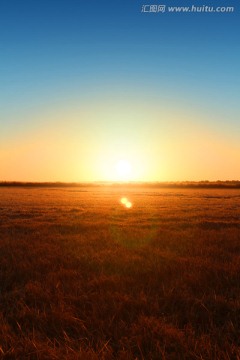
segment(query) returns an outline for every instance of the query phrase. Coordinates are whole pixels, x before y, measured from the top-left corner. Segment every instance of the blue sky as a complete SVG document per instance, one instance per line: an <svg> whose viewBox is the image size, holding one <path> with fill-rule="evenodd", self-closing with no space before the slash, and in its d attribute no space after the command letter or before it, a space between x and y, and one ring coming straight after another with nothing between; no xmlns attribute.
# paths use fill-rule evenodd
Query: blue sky
<svg viewBox="0 0 240 360"><path fill-rule="evenodd" d="M218 134L218 141L233 142L237 144L240 135L239 104L240 76L239 66L240 60L240 18L238 1L229 0L213 0L209 2L182 0L175 1L125 0L96 0L85 2L78 0L41 0L6 1L0 0L0 136L2 156L6 160L6 149L9 143L19 139L20 143L29 137L32 130L33 138L39 129L46 129L56 126L58 114L77 112L100 103L111 104L122 104L122 108L128 103L145 103L151 108L161 106L167 111L186 113L186 117L196 117L196 127ZM190 5L235 6L234 13L163 13L141 13L141 5L150 3L183 6ZM88 132L88 119L73 119L70 115L67 120L60 119L62 131L68 131L70 140L75 128ZM100 121L104 134L115 127L115 117L109 120L99 119L96 115L92 117L91 128ZM140 132L144 132L151 123L151 119L143 118ZM129 123L130 132L139 127L139 117ZM170 118L165 120L174 127L178 120ZM163 125L159 125L153 120L156 131L162 131ZM188 122L179 120L178 127L187 126ZM5 167L0 178L9 177ZM72 175L75 181L82 178ZM124 125L126 130L126 121L122 120Z"/></svg>

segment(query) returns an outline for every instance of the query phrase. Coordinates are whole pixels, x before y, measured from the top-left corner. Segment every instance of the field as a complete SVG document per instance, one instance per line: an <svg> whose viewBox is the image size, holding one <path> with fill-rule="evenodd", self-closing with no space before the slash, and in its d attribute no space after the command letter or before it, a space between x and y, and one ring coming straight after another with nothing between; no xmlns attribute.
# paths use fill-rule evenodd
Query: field
<svg viewBox="0 0 240 360"><path fill-rule="evenodd" d="M0 359L22 359L141 360L182 359L223 360L240 359L240 189L161 189L136 186L131 188L111 187L42 187L0 187ZM128 209L119 201L126 196L133 205Z"/></svg>

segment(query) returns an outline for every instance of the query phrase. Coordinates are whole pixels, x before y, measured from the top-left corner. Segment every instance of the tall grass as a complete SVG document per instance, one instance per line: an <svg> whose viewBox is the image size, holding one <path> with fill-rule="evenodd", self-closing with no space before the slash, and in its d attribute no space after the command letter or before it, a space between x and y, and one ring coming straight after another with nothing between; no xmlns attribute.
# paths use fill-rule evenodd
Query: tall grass
<svg viewBox="0 0 240 360"><path fill-rule="evenodd" d="M240 359L240 190L158 190L154 189L60 188L56 189L18 188L0 188L0 359L117 359L121 360L152 359L199 359L221 360ZM134 206L127 210L120 202L121 196L127 196Z"/></svg>

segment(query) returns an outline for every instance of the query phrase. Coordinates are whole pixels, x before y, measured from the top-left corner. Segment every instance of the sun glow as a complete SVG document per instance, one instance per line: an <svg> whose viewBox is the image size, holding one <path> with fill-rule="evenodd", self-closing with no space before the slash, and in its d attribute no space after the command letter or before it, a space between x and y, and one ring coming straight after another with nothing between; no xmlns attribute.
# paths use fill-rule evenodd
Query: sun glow
<svg viewBox="0 0 240 360"><path fill-rule="evenodd" d="M131 178L132 172L132 167L129 161L125 160L119 160L116 164L115 168L116 170L116 174L119 180L129 180Z"/></svg>

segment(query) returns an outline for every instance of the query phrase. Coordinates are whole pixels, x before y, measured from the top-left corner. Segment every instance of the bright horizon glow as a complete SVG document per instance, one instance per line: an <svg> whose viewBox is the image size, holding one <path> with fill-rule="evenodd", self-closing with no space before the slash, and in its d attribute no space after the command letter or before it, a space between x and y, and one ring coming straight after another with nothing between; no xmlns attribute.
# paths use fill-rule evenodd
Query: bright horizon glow
<svg viewBox="0 0 240 360"><path fill-rule="evenodd" d="M127 181L167 181L236 180L240 178L240 144L237 140L237 134L232 135L226 132L222 134L220 130L214 131L208 126L199 124L204 115L198 112L197 116L191 111L179 108L177 112L168 109L168 104L164 103L160 107L153 102L148 105L141 106L137 103L108 103L103 97L101 105L92 103L92 110L88 110L90 105L86 103L84 109L66 109L64 115L60 108L53 119L50 111L38 114L38 118L43 118L46 124L43 128L38 127L34 128L29 127L28 131L16 133L2 139L0 145L0 181L30 181L37 182L46 181L81 182L104 181L122 182ZM69 119L76 124L73 128L69 126ZM125 124L121 119L127 119ZM96 131L91 131L95 125ZM82 122L77 122L80 117ZM105 118L110 120L105 123Z"/></svg>
<svg viewBox="0 0 240 360"><path fill-rule="evenodd" d="M237 140L238 136L226 132L222 134L220 130L214 131L208 126L201 125L200 121L205 115L198 112L197 116L192 112L179 108L178 113L168 109L168 104L164 104L160 107L153 103L143 106L136 103L130 105L126 102L121 104L105 105L107 100L103 98L100 106L92 104L92 110L88 113L88 104L84 104L86 108L80 111L68 109L62 114L60 109L55 115L56 119L51 117L51 112L39 113L38 118L42 117L47 125L42 128L38 127L3 138L0 144L0 181L28 181L39 182L43 181L84 182L100 181L123 182L131 181L142 182L167 181L236 180L240 178L240 144ZM78 125L72 128L65 125L69 123L69 119ZM119 122L118 118L125 119L127 123ZM95 123L96 131L91 131ZM105 125L105 119L111 119ZM116 105L119 116L115 113ZM80 117L82 122L77 123ZM116 129L116 121L119 125Z"/></svg>

